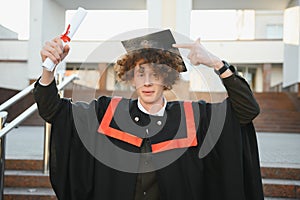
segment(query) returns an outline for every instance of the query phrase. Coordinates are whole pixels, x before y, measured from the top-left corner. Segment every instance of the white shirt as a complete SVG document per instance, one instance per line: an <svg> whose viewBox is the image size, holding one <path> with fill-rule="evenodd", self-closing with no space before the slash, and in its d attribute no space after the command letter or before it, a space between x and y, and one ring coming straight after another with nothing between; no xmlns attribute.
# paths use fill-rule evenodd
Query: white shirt
<svg viewBox="0 0 300 200"><path fill-rule="evenodd" d="M165 97L163 97L163 100L164 104L162 108L157 112L153 114L151 114L144 108L140 102L140 98L138 98L138 108L143 112L150 115L159 116L163 116L166 106L167 102Z"/></svg>

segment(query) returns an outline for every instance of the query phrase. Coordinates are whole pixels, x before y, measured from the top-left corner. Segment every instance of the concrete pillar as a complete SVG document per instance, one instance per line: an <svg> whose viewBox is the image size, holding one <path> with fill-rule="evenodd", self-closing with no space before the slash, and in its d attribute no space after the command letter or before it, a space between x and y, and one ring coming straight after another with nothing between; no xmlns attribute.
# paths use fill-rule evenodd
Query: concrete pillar
<svg viewBox="0 0 300 200"><path fill-rule="evenodd" d="M283 75L283 87L285 87L300 83L300 2L297 0L291 0L288 8L284 12L284 52Z"/></svg>
<svg viewBox="0 0 300 200"><path fill-rule="evenodd" d="M107 76L108 68L108 64L104 63L99 63L98 66L98 68L100 76L98 83L98 86L99 90L104 91L102 90L107 90Z"/></svg>
<svg viewBox="0 0 300 200"><path fill-rule="evenodd" d="M298 83L298 91L297 96L300 100L300 83Z"/></svg>
<svg viewBox="0 0 300 200"><path fill-rule="evenodd" d="M271 82L272 66L271 64L266 63L264 64L263 65L263 91L265 92L269 92L270 90Z"/></svg>
<svg viewBox="0 0 300 200"><path fill-rule="evenodd" d="M41 73L42 69L41 65L42 65L40 54L40 50L45 42L59 35L64 31L65 27L65 9L58 4L52 0L30 0L30 35L28 43L28 77L30 81L37 79ZM63 65L59 67L64 67Z"/></svg>
<svg viewBox="0 0 300 200"><path fill-rule="evenodd" d="M186 36L189 38L190 38L190 24L191 18L192 4L192 0L177 0L176 3L177 7L176 5L176 32L177 32Z"/></svg>
<svg viewBox="0 0 300 200"><path fill-rule="evenodd" d="M262 67L257 67L256 71L255 80L255 92L262 92L263 90L263 83L262 79L263 81L262 71Z"/></svg>
<svg viewBox="0 0 300 200"><path fill-rule="evenodd" d="M147 0L147 4L149 24L149 28L167 29L171 29L171 30L186 36L186 37L190 37L190 18L192 7L192 0Z"/></svg>

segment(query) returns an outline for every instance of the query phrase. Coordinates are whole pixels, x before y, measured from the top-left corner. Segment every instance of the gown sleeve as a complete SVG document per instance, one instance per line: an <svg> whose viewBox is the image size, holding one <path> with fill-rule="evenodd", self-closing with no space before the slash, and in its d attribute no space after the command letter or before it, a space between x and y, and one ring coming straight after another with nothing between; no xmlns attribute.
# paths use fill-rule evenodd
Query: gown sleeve
<svg viewBox="0 0 300 200"><path fill-rule="evenodd" d="M63 200L71 199L73 200L92 199L93 188L94 166L95 159L88 151L83 144L75 126L73 114L74 107L79 109L81 112L85 112L76 119L82 121L86 114L89 113L102 112L101 107L106 98L101 98L98 100L94 100L90 103L74 103L69 99L61 98L58 96L55 82L53 82L47 86L41 86L37 80L33 93L38 106L39 112L42 118L51 124L50 155L50 181L58 199ZM88 129L85 134L91 133ZM96 120L98 122L97 117Z"/></svg>
<svg viewBox="0 0 300 200"><path fill-rule="evenodd" d="M202 142L199 152L199 157L203 159L204 173L204 179L206 183L205 192L207 199L232 199L259 200L264 198L260 169L259 155L256 134L252 121L259 114L259 107L247 82L241 77L235 74L223 80L224 86L226 87L229 97L221 103L207 103L202 101L198 102L200 113L200 122L198 140Z"/></svg>
<svg viewBox="0 0 300 200"><path fill-rule="evenodd" d="M222 79L224 85L227 91L229 98L230 103L231 103L236 115L239 120L241 124L246 124L250 122L259 114L260 110L259 106L248 84L245 79L240 76L236 74L233 74L232 76Z"/></svg>

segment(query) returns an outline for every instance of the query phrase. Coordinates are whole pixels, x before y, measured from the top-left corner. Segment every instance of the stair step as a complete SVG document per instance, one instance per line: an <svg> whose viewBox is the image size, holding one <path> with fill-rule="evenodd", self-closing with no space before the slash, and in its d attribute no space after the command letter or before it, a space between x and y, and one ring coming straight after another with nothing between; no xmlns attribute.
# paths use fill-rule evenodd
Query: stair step
<svg viewBox="0 0 300 200"><path fill-rule="evenodd" d="M276 126L272 126L256 124L254 123L255 130L258 132L270 132L277 133L275 132L288 133L300 133L300 127L291 127L287 128L287 127Z"/></svg>
<svg viewBox="0 0 300 200"><path fill-rule="evenodd" d="M270 128L279 129L300 129L300 125L287 125L273 124L265 123L267 124L262 124L254 123L254 125L256 125L258 127Z"/></svg>
<svg viewBox="0 0 300 200"><path fill-rule="evenodd" d="M259 118L255 119L254 122L266 123L275 124L279 122L280 123L286 125L286 124L293 125L298 125L300 124L296 122L299 122L300 117L298 118L288 118L284 119L276 118L271 119Z"/></svg>
<svg viewBox="0 0 300 200"><path fill-rule="evenodd" d="M259 105L260 105L261 111L257 118L254 119L254 124L257 131L266 132L281 132L300 133L300 123L299 125L300 118L300 114L299 110L300 106L300 102L298 98L296 98L297 93L275 92L265 92L261 93L254 93L254 95Z"/></svg>
<svg viewBox="0 0 300 200"><path fill-rule="evenodd" d="M56 196L54 192L51 188L16 188L10 187L12 188L4 188L4 200L57 200Z"/></svg>
<svg viewBox="0 0 300 200"><path fill-rule="evenodd" d="M267 128L282 129L296 129L298 128L299 130L300 126L300 125L289 125L291 126L286 125L282 125L270 124L254 124L258 127Z"/></svg>
<svg viewBox="0 0 300 200"><path fill-rule="evenodd" d="M5 172L4 185L6 187L31 187L36 188L34 187L45 188L51 188L51 182L50 184L49 174L45 174L41 171L18 170L17 170L6 170Z"/></svg>
<svg viewBox="0 0 300 200"><path fill-rule="evenodd" d="M5 179L4 200L21 200L37 200L35 199L44 200L49 200L56 199L55 195L51 187L51 184L49 178L49 174L45 174L40 170L5 170ZM261 171L263 179L264 196L265 195L267 200L289 200L300 199L300 165L294 164L284 164L280 165L267 163L261 163ZM14 162L21 163L21 160L14 160ZM19 165L19 167L12 167L15 168L21 168L25 165ZM26 160L25 163L31 163L30 160Z"/></svg>
<svg viewBox="0 0 300 200"><path fill-rule="evenodd" d="M262 180L263 184L264 194L266 197L286 198L290 198L299 199L300 197L300 181L293 180L273 179L264 179Z"/></svg>
<svg viewBox="0 0 300 200"><path fill-rule="evenodd" d="M299 111L288 111L290 112L282 111L267 111L263 110L263 112L262 110L258 116L258 118L271 119L275 118L276 119L281 118L283 120L287 119L285 118L290 118L299 117L300 115Z"/></svg>
<svg viewBox="0 0 300 200"><path fill-rule="evenodd" d="M287 125L289 124L284 125L278 124L279 122L277 124L275 123L274 122L270 123L264 123L260 122L262 123L254 123L254 125L256 125L258 127L272 128L277 129L277 128L286 129L298 129L296 128L300 129L300 125L293 124Z"/></svg>
<svg viewBox="0 0 300 200"><path fill-rule="evenodd" d="M300 198L300 181L285 180L273 179L263 179L264 196L266 196L265 200L292 200ZM4 200L55 200L57 199L54 192L51 188L39 188L29 187L25 188L7 187L4 190Z"/></svg>
<svg viewBox="0 0 300 200"><path fill-rule="evenodd" d="M43 161L41 160L34 160L16 159L6 159L5 162L5 169L8 170L43 170Z"/></svg>
<svg viewBox="0 0 300 200"><path fill-rule="evenodd" d="M275 179L281 179L296 180L300 180L300 168L278 167L263 167L262 165L261 170L261 172L262 178Z"/></svg>
<svg viewBox="0 0 300 200"><path fill-rule="evenodd" d="M273 125L275 126L269 125L264 125L254 124L255 126L255 128L264 129L274 129L274 131L279 130L298 130L298 134L300 131L300 126L291 126L289 127L285 126L281 126L277 125L279 126Z"/></svg>
<svg viewBox="0 0 300 200"><path fill-rule="evenodd" d="M264 200L298 200L300 199L290 198L283 198L269 197L265 197Z"/></svg>
<svg viewBox="0 0 300 200"><path fill-rule="evenodd" d="M283 133L294 133L296 134L300 132L300 130L298 129L279 129L275 130L270 128L262 128L256 127L258 128L255 128L257 132L264 132L281 133L285 132Z"/></svg>

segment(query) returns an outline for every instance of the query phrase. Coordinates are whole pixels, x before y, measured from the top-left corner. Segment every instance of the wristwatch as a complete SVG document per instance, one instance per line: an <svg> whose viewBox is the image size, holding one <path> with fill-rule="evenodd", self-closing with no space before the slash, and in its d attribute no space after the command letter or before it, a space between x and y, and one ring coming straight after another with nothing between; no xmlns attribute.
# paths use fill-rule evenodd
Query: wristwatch
<svg viewBox="0 0 300 200"><path fill-rule="evenodd" d="M216 70L214 70L216 74L220 76L222 74L228 69L229 69L234 72L231 68L231 65L225 61L223 59L222 61L224 65L218 70L214 69Z"/></svg>

